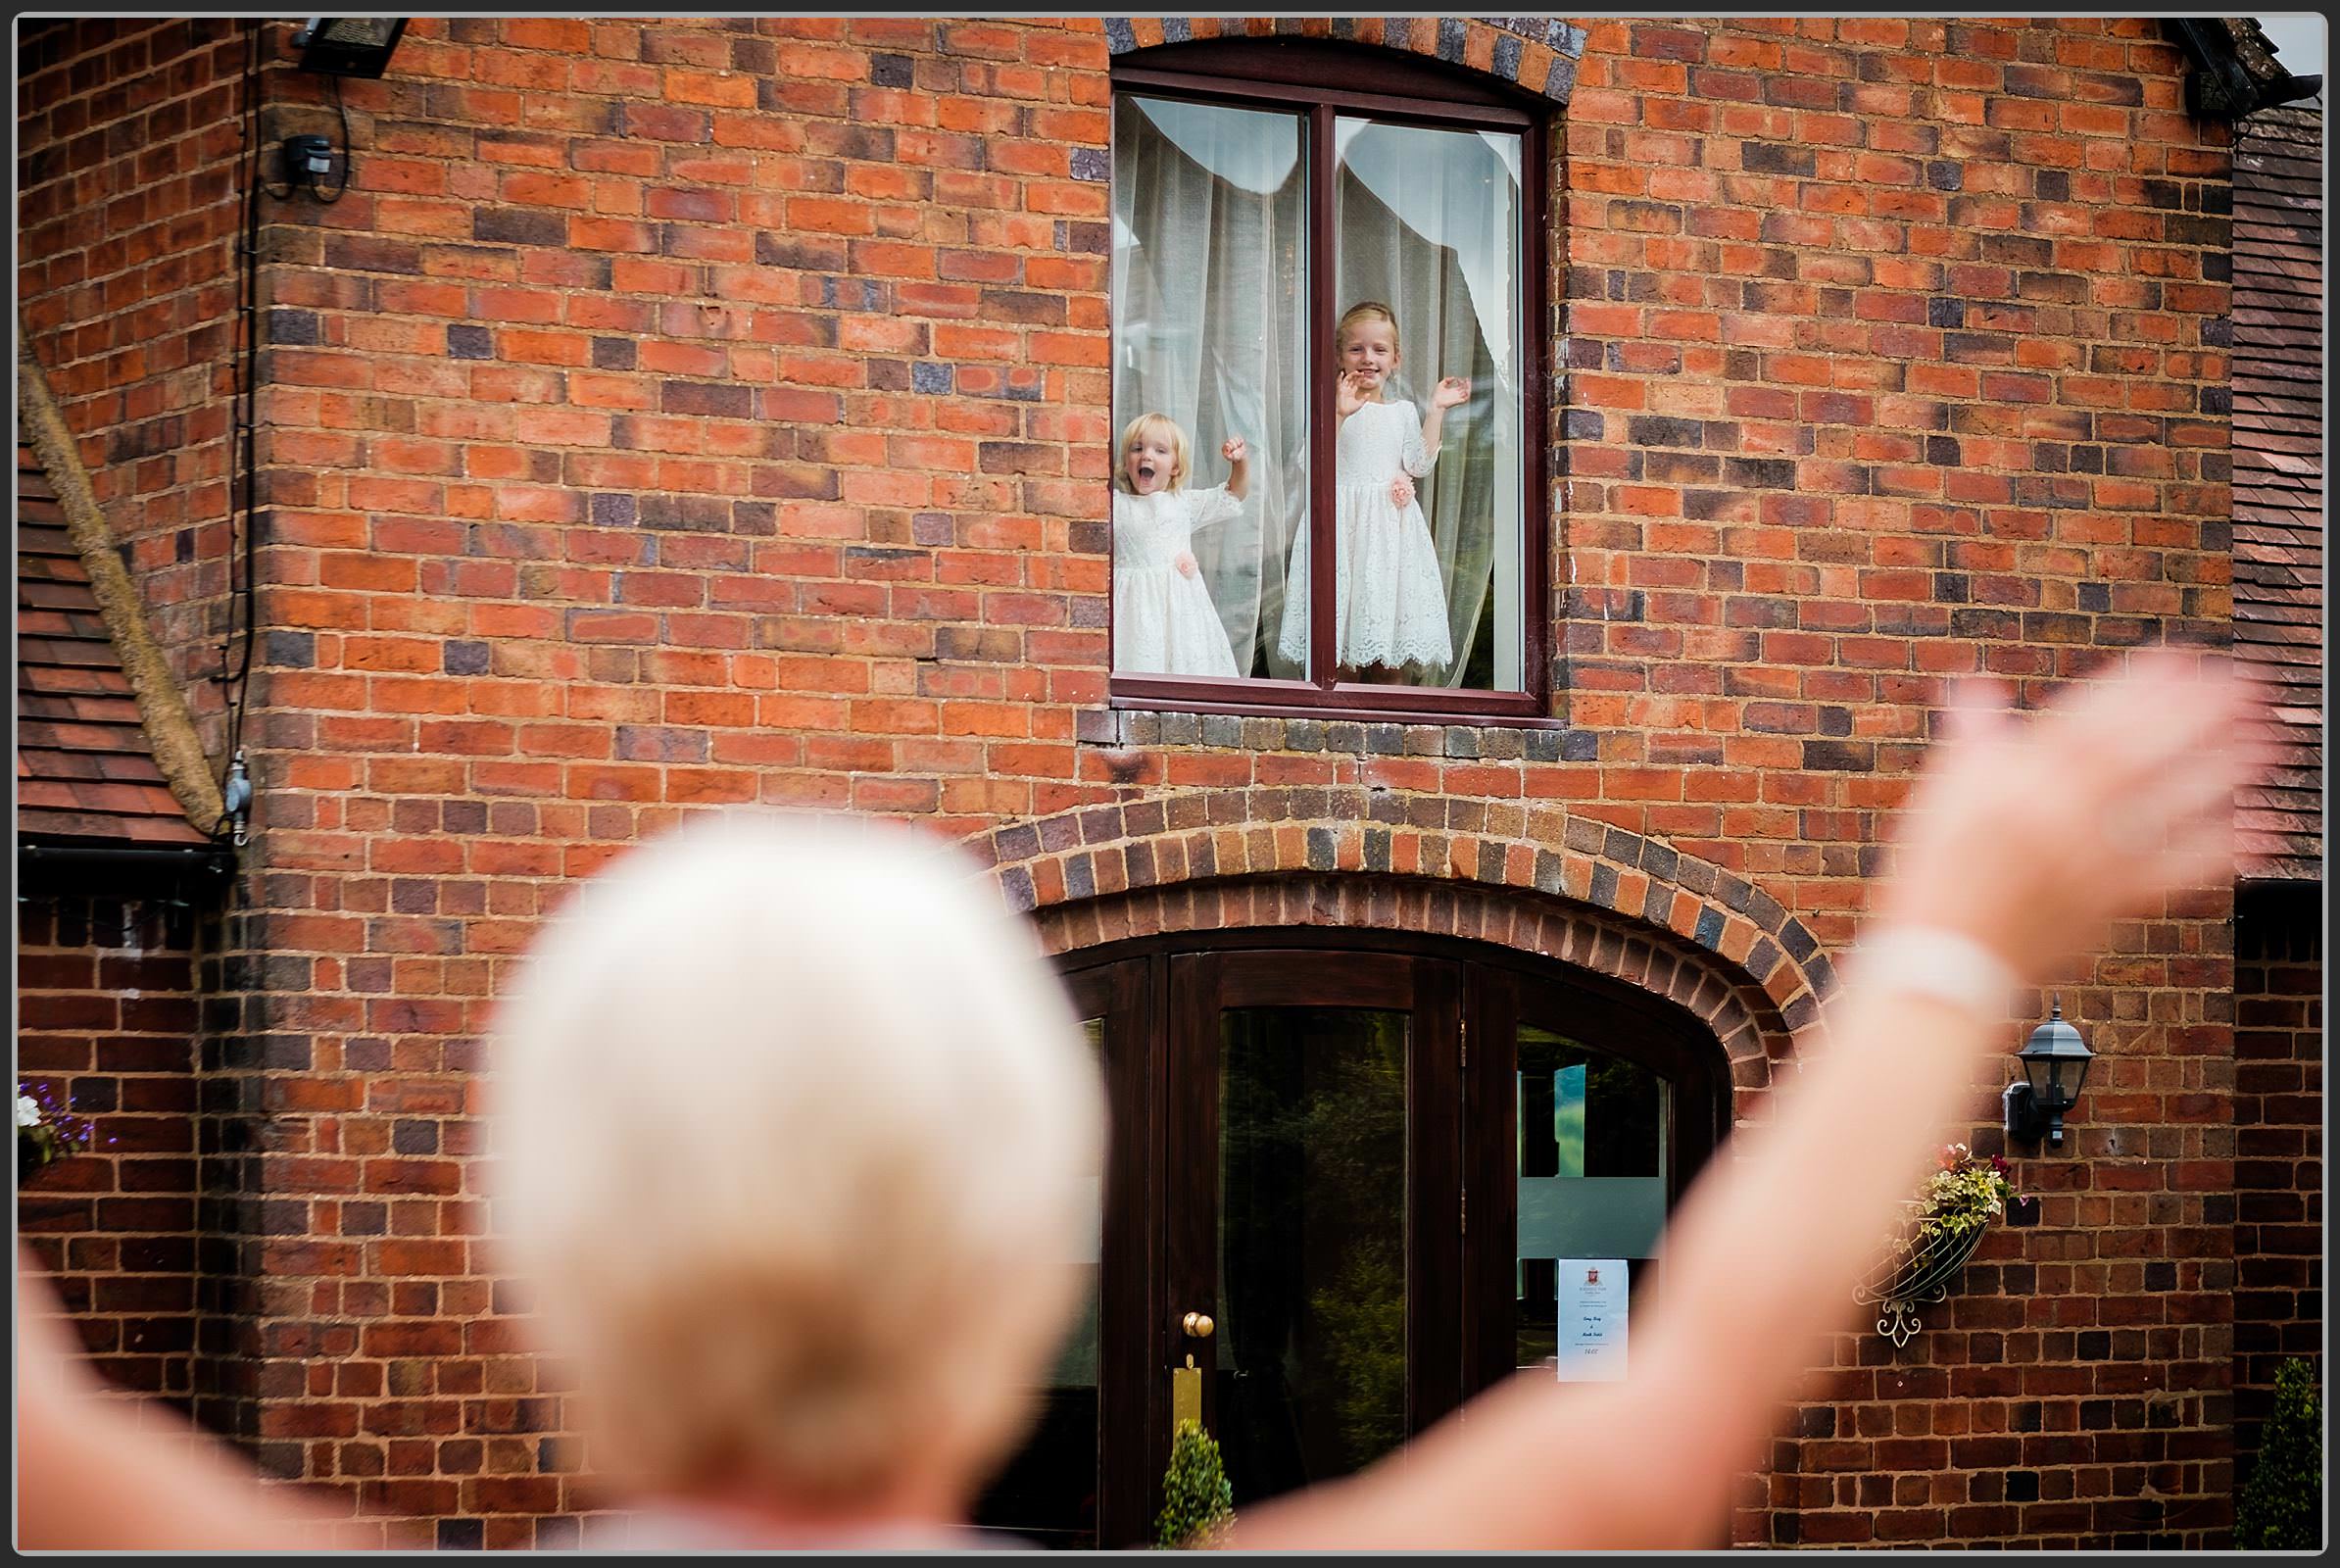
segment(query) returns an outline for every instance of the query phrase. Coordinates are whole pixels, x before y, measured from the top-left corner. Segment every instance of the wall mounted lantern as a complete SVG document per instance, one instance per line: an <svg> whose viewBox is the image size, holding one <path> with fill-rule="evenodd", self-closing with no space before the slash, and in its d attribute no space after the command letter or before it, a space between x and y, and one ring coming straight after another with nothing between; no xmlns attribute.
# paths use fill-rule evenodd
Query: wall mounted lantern
<svg viewBox="0 0 2340 1568"><path fill-rule="evenodd" d="M2003 1096L2004 1129L2009 1140L2036 1145L2044 1136L2049 1145L2060 1147L2064 1138L2063 1116L2077 1102L2093 1055L2074 1026L2062 1017L2059 998L2052 1006L2051 1018L2035 1027L2018 1055L2026 1077L2008 1085Z"/></svg>
<svg viewBox="0 0 2340 1568"><path fill-rule="evenodd" d="M407 19L375 18L325 19L314 17L292 36L293 45L301 51L299 69L325 74L378 78L383 75L407 24Z"/></svg>

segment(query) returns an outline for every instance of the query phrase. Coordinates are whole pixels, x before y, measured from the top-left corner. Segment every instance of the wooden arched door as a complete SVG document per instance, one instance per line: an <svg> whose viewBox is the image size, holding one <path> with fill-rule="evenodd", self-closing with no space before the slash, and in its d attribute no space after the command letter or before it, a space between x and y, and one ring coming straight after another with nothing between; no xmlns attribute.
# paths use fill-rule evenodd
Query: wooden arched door
<svg viewBox="0 0 2340 1568"><path fill-rule="evenodd" d="M1179 1375L1192 1357L1201 1416L1219 1443L1240 1505L1362 1468L1497 1379L1549 1354L1556 1259L1587 1250L1630 1262L1636 1297L1653 1279L1652 1256L1664 1217L1724 1128L1730 1098L1719 1045L1677 1007L1603 979L1475 943L1310 928L1149 939L1069 957L1065 974L1111 1086L1113 1136L1092 1302L1044 1394L1039 1431L984 1500L978 1520L1057 1545L1120 1547L1146 1542L1167 1457Z"/></svg>

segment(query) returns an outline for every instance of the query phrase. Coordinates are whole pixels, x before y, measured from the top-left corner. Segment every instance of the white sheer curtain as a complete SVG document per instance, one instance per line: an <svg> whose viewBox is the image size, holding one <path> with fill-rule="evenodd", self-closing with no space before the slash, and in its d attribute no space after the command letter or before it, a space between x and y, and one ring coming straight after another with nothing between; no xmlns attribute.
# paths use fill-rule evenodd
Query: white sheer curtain
<svg viewBox="0 0 2340 1568"><path fill-rule="evenodd" d="M1307 379L1304 352L1306 202L1298 117L1123 95L1116 101L1114 135L1114 439L1126 421L1145 412L1163 412L1187 430L1193 446L1192 487L1224 483L1229 469L1218 449L1229 435L1242 435L1249 447L1249 493L1239 517L1196 534L1194 550L1243 674L1291 678L1305 674L1273 649L1282 614L1291 539L1305 522L1308 494Z"/></svg>
<svg viewBox="0 0 2340 1568"><path fill-rule="evenodd" d="M1427 412L1432 391L1442 376L1465 375L1474 381L1470 400L1445 416L1440 454L1418 491L1444 575L1455 662L1423 675L1423 684L1523 690L1523 451L1520 363L1520 142L1515 135L1379 123L1343 118L1337 122L1337 312L1368 298L1389 303L1399 320L1401 365L1388 395Z"/></svg>

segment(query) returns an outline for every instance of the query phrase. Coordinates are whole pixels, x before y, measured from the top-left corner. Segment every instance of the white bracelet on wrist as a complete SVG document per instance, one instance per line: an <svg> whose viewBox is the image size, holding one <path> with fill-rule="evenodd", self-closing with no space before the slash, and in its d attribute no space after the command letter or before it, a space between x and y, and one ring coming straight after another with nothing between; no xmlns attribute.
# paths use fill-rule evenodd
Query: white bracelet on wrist
<svg viewBox="0 0 2340 1568"><path fill-rule="evenodd" d="M1894 925L1862 936L1850 966L1861 982L1881 989L1926 996L1960 1006L1993 1023L2008 1018L2013 996L2021 982L2011 965L1971 937L1938 927Z"/></svg>

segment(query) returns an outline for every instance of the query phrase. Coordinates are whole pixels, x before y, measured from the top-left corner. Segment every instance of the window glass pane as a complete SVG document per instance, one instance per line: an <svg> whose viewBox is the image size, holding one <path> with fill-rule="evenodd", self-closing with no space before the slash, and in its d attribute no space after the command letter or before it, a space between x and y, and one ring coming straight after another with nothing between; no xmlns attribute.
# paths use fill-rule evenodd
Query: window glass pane
<svg viewBox="0 0 2340 1568"><path fill-rule="evenodd" d="M1223 1012L1220 1069L1219 1325L1215 1336L1216 1434L1239 1506L1361 1468L1399 1446L1405 1420L1406 1073L1409 1020L1403 1012L1339 1008L1246 1008Z"/></svg>
<svg viewBox="0 0 2340 1568"><path fill-rule="evenodd" d="M1341 419L1336 520L1339 646L1345 677L1369 682L1524 691L1525 473L1521 138L1506 132L1444 130L1342 118L1336 124L1336 310L1347 321L1324 374L1355 373L1364 407ZM1385 307L1387 316L1349 317L1367 302ZM1435 447L1423 438L1431 418L1438 420Z"/></svg>
<svg viewBox="0 0 2340 1568"><path fill-rule="evenodd" d="M1672 1086L1642 1065L1587 1049L1579 1042L1528 1025L1518 1029L1518 1173L1516 1365L1537 1366L1554 1352L1556 1258L1622 1258L1631 1262L1635 1299L1639 1300L1665 1221L1672 1152L1666 1142Z"/></svg>
<svg viewBox="0 0 2340 1568"><path fill-rule="evenodd" d="M1308 437L1305 321L1306 169L1300 117L1124 95L1116 98L1114 128L1114 668L1124 673L1297 678L1305 674L1304 638L1297 659L1279 651L1288 591L1305 595L1305 578L1287 584L1293 544L1306 527ZM1121 434L1141 415L1162 415L1184 437L1190 468L1175 489L1155 459L1141 452L1145 471L1133 472ZM1221 448L1232 437L1247 445L1245 495L1238 502L1225 492L1232 468Z"/></svg>

